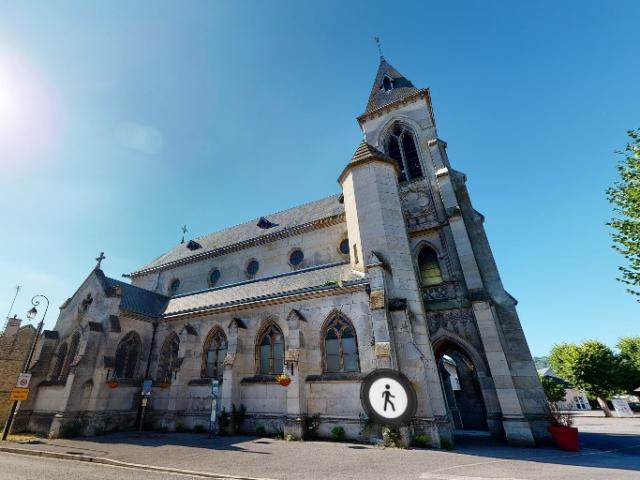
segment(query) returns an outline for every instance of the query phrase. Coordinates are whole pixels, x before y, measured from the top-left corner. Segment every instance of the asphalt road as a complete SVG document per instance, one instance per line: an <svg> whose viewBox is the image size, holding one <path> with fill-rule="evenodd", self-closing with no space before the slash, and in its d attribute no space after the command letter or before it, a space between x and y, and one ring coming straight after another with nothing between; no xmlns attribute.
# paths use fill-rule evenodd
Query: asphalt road
<svg viewBox="0 0 640 480"><path fill-rule="evenodd" d="M206 435L186 434L152 434L140 436L126 432L99 437L67 440L61 439L42 439L32 444L15 444L11 446L87 456L106 457L120 461L231 475L241 475L282 480L577 480L640 480L640 417L632 419L578 419L582 449L579 453L563 452L554 448L513 448L478 438L461 441L454 451L408 449L384 449L370 445L326 442L289 442L266 438L244 437L222 437L209 440ZM136 470L98 464L0 453L0 480L149 479L193 479L202 477Z"/></svg>
<svg viewBox="0 0 640 480"><path fill-rule="evenodd" d="M4 453L0 453L0 480L164 480L168 479L175 480L201 480L205 477L198 477L169 473L147 472L140 470L83 462L26 456Z"/></svg>

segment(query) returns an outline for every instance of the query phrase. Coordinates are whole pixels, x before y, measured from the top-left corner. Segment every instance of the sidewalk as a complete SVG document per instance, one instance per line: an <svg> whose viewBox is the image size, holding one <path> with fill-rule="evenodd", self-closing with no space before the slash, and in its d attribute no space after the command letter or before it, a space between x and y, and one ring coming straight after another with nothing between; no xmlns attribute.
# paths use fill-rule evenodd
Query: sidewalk
<svg viewBox="0 0 640 480"><path fill-rule="evenodd" d="M0 446L63 454L77 458L99 459L210 473L225 477L289 480L297 479L418 479L451 480L455 478L505 478L521 480L558 479L640 479L640 423L637 419L608 421L591 417L577 420L594 426L580 426L583 436L583 451L579 454L564 452L551 448L519 449L475 440L467 444L459 444L455 451L407 449L388 449L367 445L325 442L289 442L267 438L243 437L224 437L208 439L206 434L119 433L98 437L74 439L39 439L26 442L3 442ZM608 428L616 431L603 433Z"/></svg>

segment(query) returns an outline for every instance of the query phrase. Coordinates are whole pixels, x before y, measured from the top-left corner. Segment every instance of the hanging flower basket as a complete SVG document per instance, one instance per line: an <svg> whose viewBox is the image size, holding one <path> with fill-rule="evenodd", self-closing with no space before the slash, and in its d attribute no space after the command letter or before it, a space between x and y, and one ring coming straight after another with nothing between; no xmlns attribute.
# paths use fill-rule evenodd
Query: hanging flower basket
<svg viewBox="0 0 640 480"><path fill-rule="evenodd" d="M291 379L287 374L281 374L276 376L277 381L281 386L286 387L290 384L292 380Z"/></svg>
<svg viewBox="0 0 640 480"><path fill-rule="evenodd" d="M161 381L158 383L158 387L164 389L168 388L171 386L171 382L167 381Z"/></svg>
<svg viewBox="0 0 640 480"><path fill-rule="evenodd" d="M106 381L106 383L109 388L114 389L118 387L119 386L119 382L115 379L111 379Z"/></svg>

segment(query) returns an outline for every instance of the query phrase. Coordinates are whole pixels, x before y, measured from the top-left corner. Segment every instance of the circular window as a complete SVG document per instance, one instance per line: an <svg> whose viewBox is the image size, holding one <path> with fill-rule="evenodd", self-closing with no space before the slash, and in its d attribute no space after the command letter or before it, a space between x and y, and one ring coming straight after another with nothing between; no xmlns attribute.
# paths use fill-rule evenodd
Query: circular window
<svg viewBox="0 0 640 480"><path fill-rule="evenodd" d="M289 261L291 265L295 266L300 265L304 258L304 254L301 249L297 249L290 253Z"/></svg>
<svg viewBox="0 0 640 480"><path fill-rule="evenodd" d="M344 255L349 255L349 242L348 238L346 238L342 240L339 245L339 251Z"/></svg>
<svg viewBox="0 0 640 480"><path fill-rule="evenodd" d="M252 260L247 264L246 271L248 275L253 276L258 272L259 268L259 263L256 259Z"/></svg>
<svg viewBox="0 0 640 480"><path fill-rule="evenodd" d="M176 278L171 281L169 289L170 293L174 294L177 292L180 285L180 280Z"/></svg>
<svg viewBox="0 0 640 480"><path fill-rule="evenodd" d="M209 275L209 284L210 286L214 286L219 280L221 275L219 270L216 268L217 269L213 269Z"/></svg>

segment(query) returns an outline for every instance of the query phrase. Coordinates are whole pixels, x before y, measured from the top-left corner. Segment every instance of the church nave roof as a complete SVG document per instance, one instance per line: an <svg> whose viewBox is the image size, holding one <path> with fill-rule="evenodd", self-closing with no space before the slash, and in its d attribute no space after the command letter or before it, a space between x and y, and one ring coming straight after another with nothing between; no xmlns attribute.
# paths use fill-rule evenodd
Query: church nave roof
<svg viewBox="0 0 640 480"><path fill-rule="evenodd" d="M252 242L265 241L272 237L276 239L290 231L295 231L305 226L324 219L333 219L344 215L344 206L340 201L341 194L337 194L296 207L252 220L245 223L194 239L203 247L194 251L188 248L186 244L179 244L155 260L132 273L131 276L138 276L168 265L177 264L192 260L221 255L245 246L250 246Z"/></svg>

